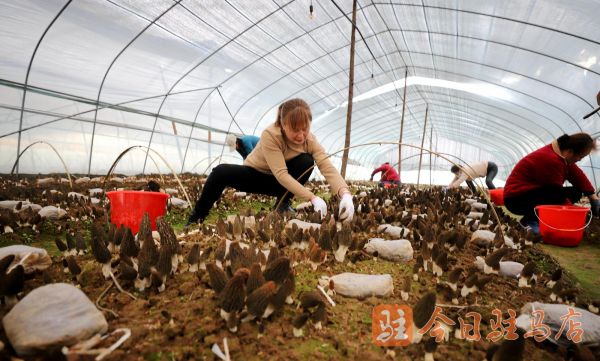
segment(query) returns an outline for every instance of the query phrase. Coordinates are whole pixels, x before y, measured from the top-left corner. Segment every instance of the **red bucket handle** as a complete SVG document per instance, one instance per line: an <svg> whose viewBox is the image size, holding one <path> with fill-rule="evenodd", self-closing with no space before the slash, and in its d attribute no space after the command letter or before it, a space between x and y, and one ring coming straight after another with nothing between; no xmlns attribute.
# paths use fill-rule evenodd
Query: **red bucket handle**
<svg viewBox="0 0 600 361"><path fill-rule="evenodd" d="M534 213L536 217L539 221L540 222L549 228L557 231L570 232L575 232L580 231L588 227L593 217L591 215L591 208L586 211L587 212L585 213L590 212L590 216L588 221L587 222L583 227L576 229L562 229L553 227L542 221L540 217L538 216L537 209L538 208L534 207Z"/></svg>

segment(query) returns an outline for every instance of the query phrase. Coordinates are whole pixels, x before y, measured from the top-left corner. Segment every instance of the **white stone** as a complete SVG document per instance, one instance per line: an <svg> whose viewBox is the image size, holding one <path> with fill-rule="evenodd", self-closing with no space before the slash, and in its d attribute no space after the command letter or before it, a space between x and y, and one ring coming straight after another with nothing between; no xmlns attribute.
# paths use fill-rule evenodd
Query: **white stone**
<svg viewBox="0 0 600 361"><path fill-rule="evenodd" d="M580 345L585 345L596 346L600 344L600 316L594 314L584 309L561 304L552 304L535 302L525 304L521 310L521 315L516 319L516 326L526 331L530 331L532 326L532 311L542 311L544 316L543 324L548 326L551 331L551 336L547 338L548 341L563 346L568 346L573 345L572 341L567 339L567 329L565 329L557 341L555 338L563 323L564 318L569 312L569 308L576 312L581 314L581 316L573 316L570 320L581 323L578 328L582 330L582 337Z"/></svg>
<svg viewBox="0 0 600 361"><path fill-rule="evenodd" d="M481 219L483 216L483 212L477 212L471 211L467 216L467 218L474 219Z"/></svg>
<svg viewBox="0 0 600 361"><path fill-rule="evenodd" d="M478 202L473 202L475 203L471 203L471 209L475 211L479 211L486 210L488 206L487 204Z"/></svg>
<svg viewBox="0 0 600 361"><path fill-rule="evenodd" d="M367 253L372 254L377 251L379 257L390 261L399 262L407 262L413 259L414 252L411 243L407 239L391 240L386 240L379 238L372 238L365 244L364 248Z"/></svg>
<svg viewBox="0 0 600 361"><path fill-rule="evenodd" d="M54 178L49 177L47 178L42 178L37 180L37 184L39 185L43 185L48 184L55 182Z"/></svg>
<svg viewBox="0 0 600 361"><path fill-rule="evenodd" d="M88 199L88 197L80 193L74 192L69 192L68 195L69 198L75 198L79 199L83 198L84 199Z"/></svg>
<svg viewBox="0 0 600 361"><path fill-rule="evenodd" d="M89 189L88 191L90 195L91 196L100 195L104 193L104 190L101 188L91 188L93 189Z"/></svg>
<svg viewBox="0 0 600 361"><path fill-rule="evenodd" d="M34 272L37 270L43 270L49 267L52 263L52 261L46 250L39 248L22 245L14 245L0 248L0 260L9 255L15 255L15 259L11 264L11 266L21 262L24 257L26 259L21 263L24 267L25 273L29 274Z"/></svg>
<svg viewBox="0 0 600 361"><path fill-rule="evenodd" d="M42 206L37 204L31 203L27 203L29 204L22 205L22 209L20 210L23 210L27 208L31 208L33 211L38 212L42 209Z"/></svg>
<svg viewBox="0 0 600 361"><path fill-rule="evenodd" d="M333 282L333 290L337 293L344 296L356 298L364 298L372 296L387 297L393 293L393 280L391 274L377 274L373 275L369 274L343 273L329 277L321 278L319 282L323 287L328 286L332 280Z"/></svg>
<svg viewBox="0 0 600 361"><path fill-rule="evenodd" d="M187 201L174 197L170 197L168 200L169 203L173 206L177 208L186 208L189 206L187 202Z"/></svg>
<svg viewBox="0 0 600 361"><path fill-rule="evenodd" d="M499 261L499 270L498 274L504 276L512 278L518 278L524 267L524 265L518 262L510 261ZM483 271L486 266L485 261L481 256L477 256L474 263L480 271Z"/></svg>
<svg viewBox="0 0 600 361"><path fill-rule="evenodd" d="M5 201L0 201L0 208L12 210L14 210L19 202L21 202L22 206L24 206L30 204L30 202L28 201L8 200L3 200Z"/></svg>
<svg viewBox="0 0 600 361"><path fill-rule="evenodd" d="M19 356L25 356L43 352L51 348L66 346L70 346L80 341L88 339L96 334L102 334L107 331L108 325L103 315L81 290L69 284L58 283L40 287L32 291L24 298L6 315L2 321L8 339Z"/></svg>
<svg viewBox="0 0 600 361"><path fill-rule="evenodd" d="M410 229L403 227L395 226L388 224L383 224L379 226L378 225L377 232L380 233L385 233L391 236L391 237L398 238L408 237L410 234Z"/></svg>
<svg viewBox="0 0 600 361"><path fill-rule="evenodd" d="M44 207L38 212L42 218L55 219L59 219L63 218L67 216L67 212L64 209L53 206L47 206L45 207Z"/></svg>
<svg viewBox="0 0 600 361"><path fill-rule="evenodd" d="M90 178L88 177L82 177L75 180L76 185L77 184L81 184L90 182Z"/></svg>
<svg viewBox="0 0 600 361"><path fill-rule="evenodd" d="M496 235L497 234L491 231L482 229L480 231L479 229L472 233L471 239L471 243L472 242L480 246L486 247L487 246L494 242ZM511 238L507 236L504 236L504 244L509 247L516 248L515 244Z"/></svg>

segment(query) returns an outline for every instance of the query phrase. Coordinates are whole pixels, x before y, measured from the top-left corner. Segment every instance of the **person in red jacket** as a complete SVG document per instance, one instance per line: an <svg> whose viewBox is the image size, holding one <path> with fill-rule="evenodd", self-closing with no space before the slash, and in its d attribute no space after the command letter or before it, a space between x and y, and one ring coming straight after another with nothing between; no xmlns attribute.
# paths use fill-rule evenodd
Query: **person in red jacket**
<svg viewBox="0 0 600 361"><path fill-rule="evenodd" d="M383 172L380 179L379 186L383 187L387 184L392 185L400 185L400 178L398 174L394 169L394 168L390 166L389 162L387 162L382 165L374 170L370 177L371 182L375 174L379 172Z"/></svg>
<svg viewBox="0 0 600 361"><path fill-rule="evenodd" d="M530 227L534 233L539 233L539 223L534 211L536 205L557 205L575 203L579 201L583 194L589 198L593 215L597 216L600 211L600 200L595 193L595 189L583 172L575 163L589 155L591 151L596 149L595 140L587 133L577 133L570 135L564 134L549 144L529 154L518 162L507 179L504 189L504 202L507 209L514 214L522 215L521 224ZM573 186L563 187L564 181L569 181Z"/></svg>

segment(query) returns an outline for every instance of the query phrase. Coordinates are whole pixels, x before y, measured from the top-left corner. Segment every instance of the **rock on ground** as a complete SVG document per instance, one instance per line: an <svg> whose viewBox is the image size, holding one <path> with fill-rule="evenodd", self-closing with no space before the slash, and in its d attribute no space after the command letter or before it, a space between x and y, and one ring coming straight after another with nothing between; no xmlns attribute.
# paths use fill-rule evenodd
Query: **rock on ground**
<svg viewBox="0 0 600 361"><path fill-rule="evenodd" d="M11 344L19 356L31 355L44 352L46 350L60 346L69 346L98 334L104 334L108 328L107 322L103 315L80 289L66 283L57 283L40 287L32 291L15 306L2 320L6 334Z"/></svg>

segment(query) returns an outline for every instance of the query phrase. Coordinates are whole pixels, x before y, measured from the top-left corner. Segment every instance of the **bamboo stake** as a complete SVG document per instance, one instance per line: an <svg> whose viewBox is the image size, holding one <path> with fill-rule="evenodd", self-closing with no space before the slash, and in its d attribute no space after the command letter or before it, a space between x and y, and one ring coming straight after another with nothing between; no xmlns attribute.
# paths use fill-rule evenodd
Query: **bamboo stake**
<svg viewBox="0 0 600 361"><path fill-rule="evenodd" d="M426 108L424 125L423 128L423 132L421 142L421 152L419 160L418 174L417 179L417 189L419 188L422 160L424 142L427 123L428 117L428 105Z"/></svg>
<svg viewBox="0 0 600 361"><path fill-rule="evenodd" d="M431 187L432 183L432 154L430 151L429 156L429 168L430 174L429 172L430 178L429 184ZM430 129L429 148L432 149L433 147L432 140L433 126L429 128Z"/></svg>
<svg viewBox="0 0 600 361"><path fill-rule="evenodd" d="M357 0L353 0L352 27L351 38L350 55L349 76L348 97L348 101L346 125L345 142L344 144L345 148L342 157L341 174L342 178L345 178L349 152L351 128L353 101L354 70L355 44L356 22L356 16Z"/></svg>
<svg viewBox="0 0 600 361"><path fill-rule="evenodd" d="M401 118L400 133L398 147L398 174L401 178L401 150L403 139L403 134L405 114L406 102L407 82L408 68L406 68L405 71L405 79L403 93L403 105Z"/></svg>

